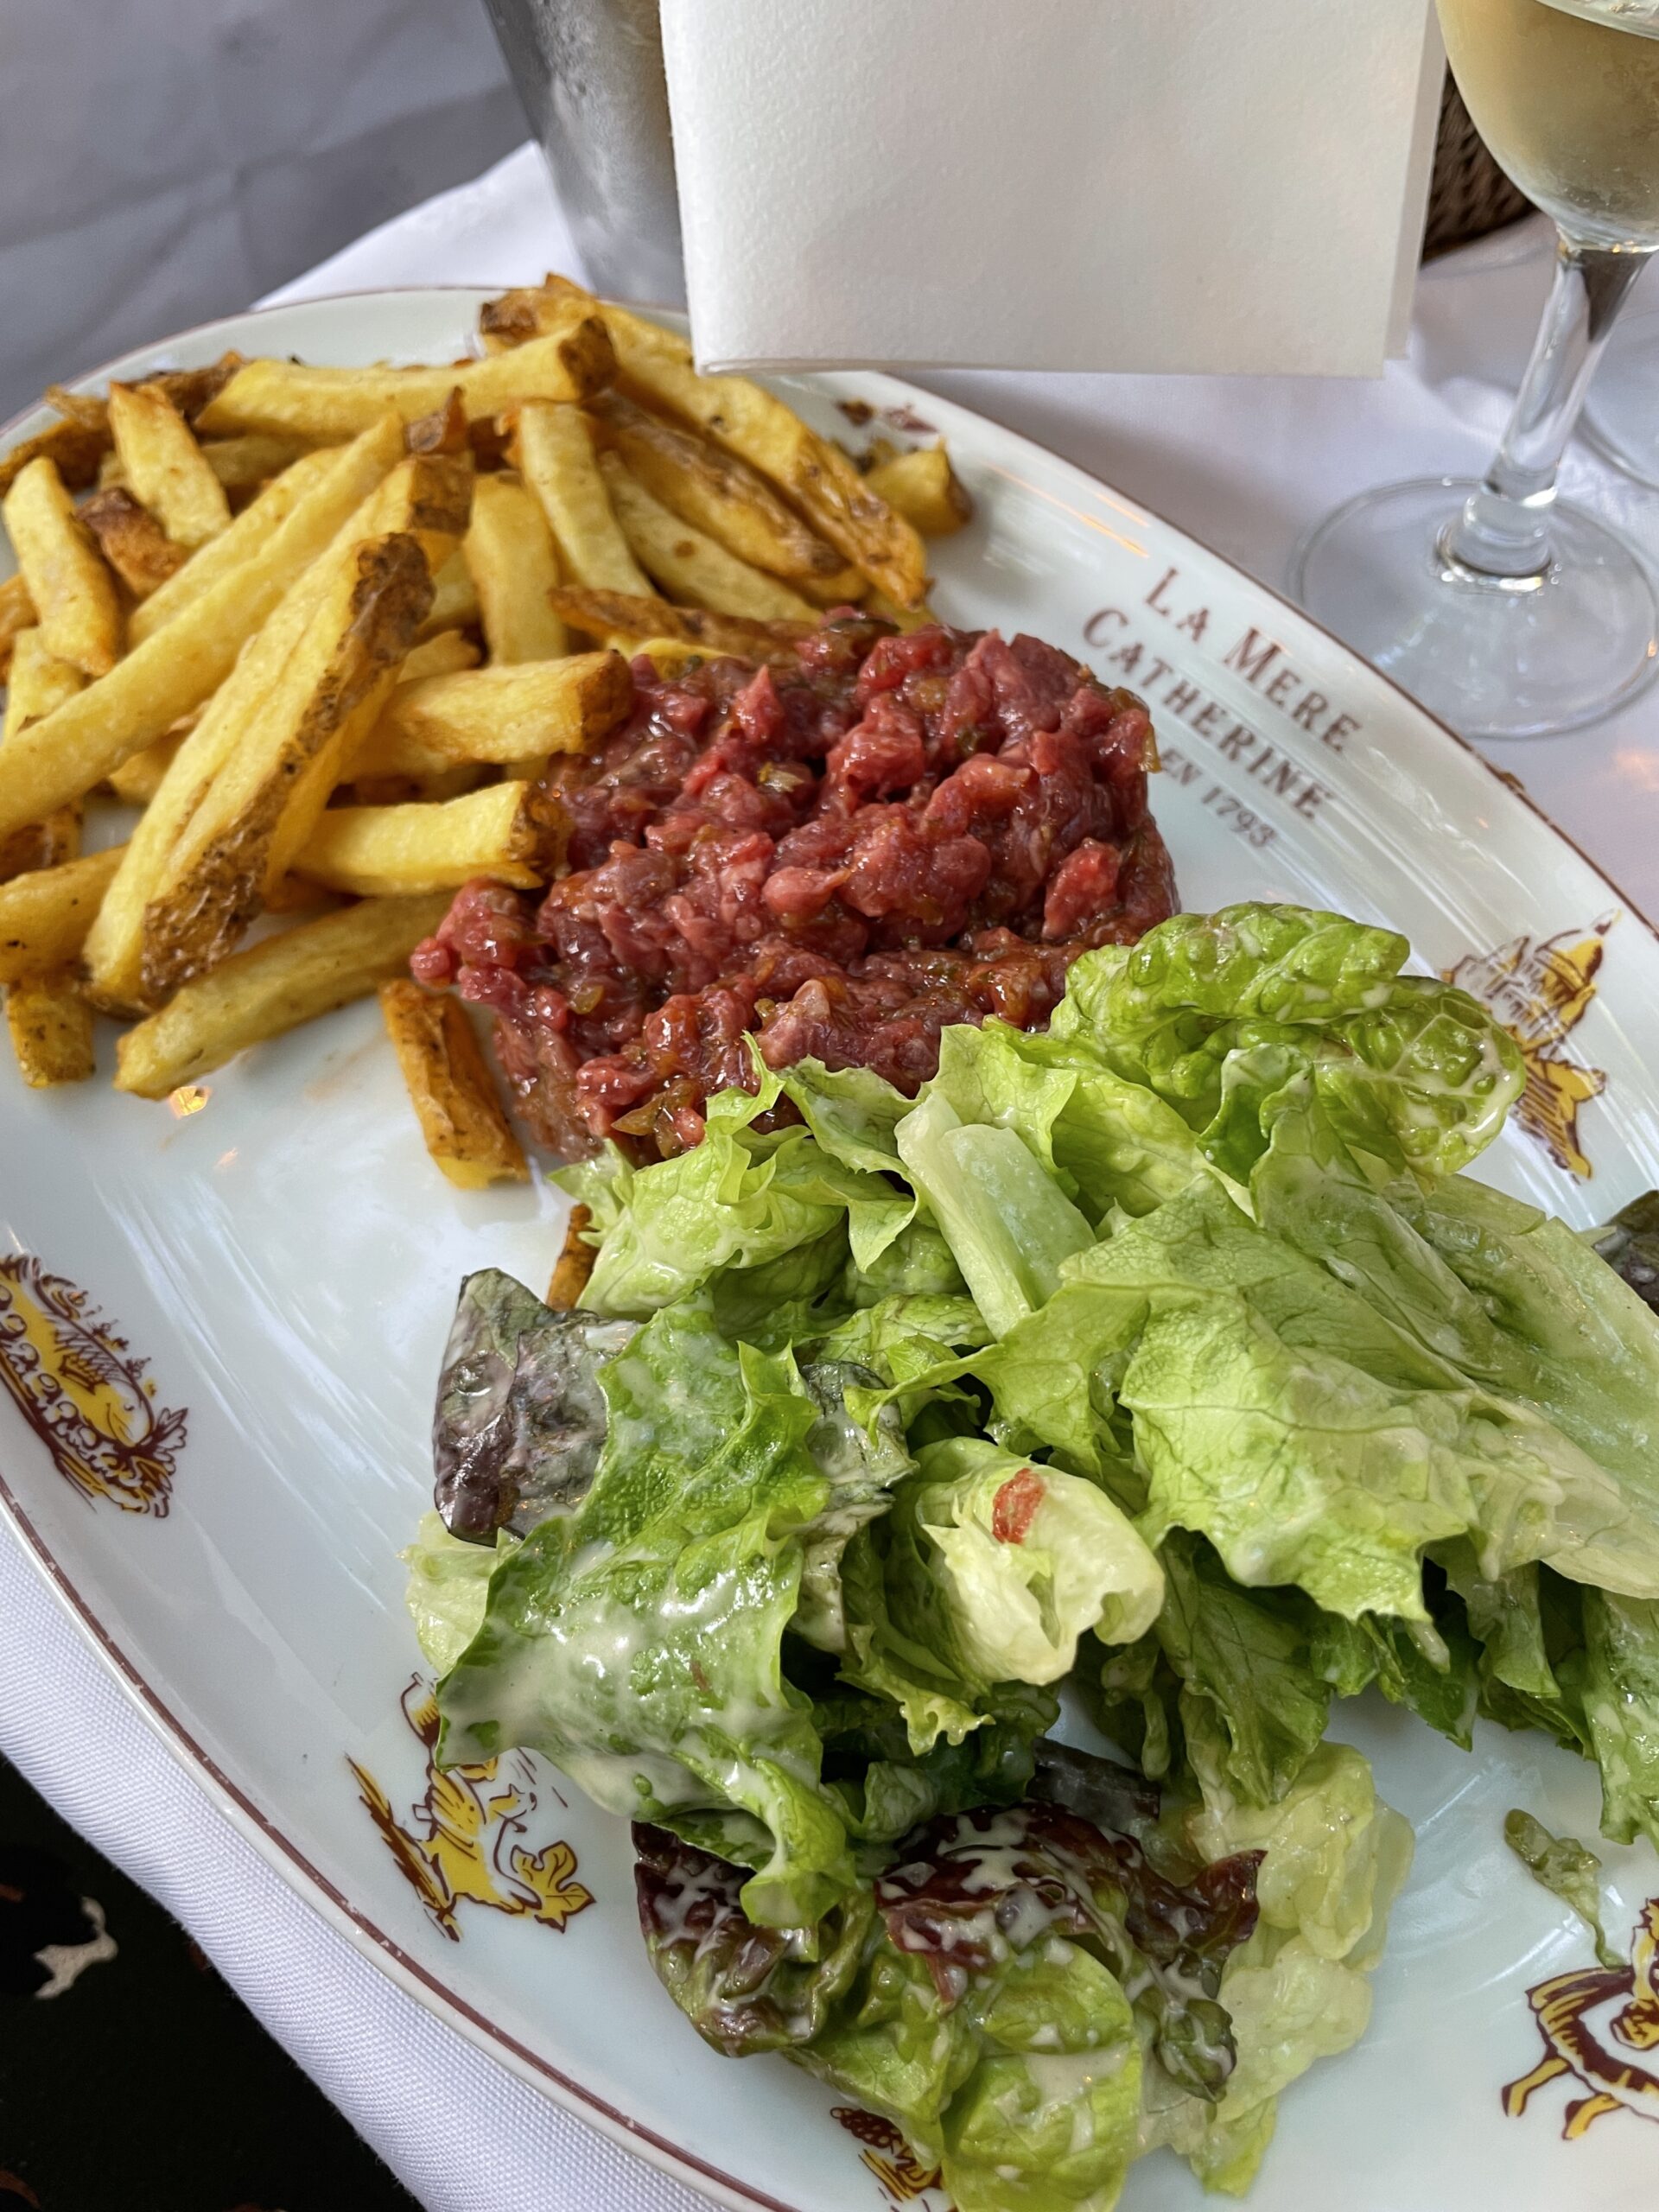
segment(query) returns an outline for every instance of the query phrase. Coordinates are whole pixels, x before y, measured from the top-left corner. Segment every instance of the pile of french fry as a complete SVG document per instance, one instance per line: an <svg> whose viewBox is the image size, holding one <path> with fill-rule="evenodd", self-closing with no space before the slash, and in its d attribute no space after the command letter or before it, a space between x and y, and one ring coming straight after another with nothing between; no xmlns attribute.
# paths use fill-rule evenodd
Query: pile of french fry
<svg viewBox="0 0 1659 2212"><path fill-rule="evenodd" d="M681 338L552 276L485 308L480 358L433 367L336 368L235 356L92 397L53 389L54 423L0 458L0 506L18 572L0 585L0 983L19 1069L35 1088L92 1075L95 1012L121 1019L115 1087L175 1103L238 1052L376 989L430 1153L454 1182L471 1187L529 1172L462 1007L410 981L407 957L471 878L534 889L561 866L560 808L542 785L552 756L596 748L631 709L627 656L645 651L664 670L711 652L777 660L829 606L856 602L906 626L926 619L925 537L960 527L970 510L942 444L899 454L878 444L861 467L755 384L700 374ZM106 843L113 807L140 810L123 843Z"/></svg>

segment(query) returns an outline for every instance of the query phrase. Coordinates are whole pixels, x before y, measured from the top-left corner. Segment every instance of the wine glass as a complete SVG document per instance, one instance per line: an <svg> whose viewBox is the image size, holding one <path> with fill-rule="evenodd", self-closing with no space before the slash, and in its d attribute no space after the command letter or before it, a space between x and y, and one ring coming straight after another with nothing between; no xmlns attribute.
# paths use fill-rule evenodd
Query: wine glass
<svg viewBox="0 0 1659 2212"><path fill-rule="evenodd" d="M1555 497L1558 466L1620 307L1659 241L1659 0L1437 0L1449 60L1465 103L1499 165L1557 224L1556 260L1548 304L1502 442L1483 481L1430 478L1371 491L1349 502L1311 531L1294 556L1290 589L1309 612L1466 735L1491 738L1541 735L1580 727L1627 702L1659 671L1659 594L1639 556L1616 531Z"/></svg>

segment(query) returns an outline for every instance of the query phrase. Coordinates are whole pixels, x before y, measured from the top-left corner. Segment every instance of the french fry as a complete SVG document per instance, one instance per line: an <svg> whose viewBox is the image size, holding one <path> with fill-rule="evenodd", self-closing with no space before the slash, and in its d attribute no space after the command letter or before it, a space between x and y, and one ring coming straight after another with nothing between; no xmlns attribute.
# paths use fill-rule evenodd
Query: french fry
<svg viewBox="0 0 1659 2212"><path fill-rule="evenodd" d="M817 604L830 606L859 600L866 588L862 575L810 530L756 472L708 440L651 414L620 394L606 393L592 404L603 432L635 477L667 507L748 564L784 580Z"/></svg>
<svg viewBox="0 0 1659 2212"><path fill-rule="evenodd" d="M187 733L181 730L166 735L120 765L106 780L114 797L125 803L148 805L156 797Z"/></svg>
<svg viewBox="0 0 1659 2212"><path fill-rule="evenodd" d="M73 490L85 489L97 480L99 466L111 444L107 425L100 421L95 428L71 417L64 417L0 455L0 499L3 499L23 470L37 459L51 460L65 486Z"/></svg>
<svg viewBox="0 0 1659 2212"><path fill-rule="evenodd" d="M476 667L481 657L478 647L461 629L449 629L426 637L407 654L399 677L399 688L435 677L453 674Z"/></svg>
<svg viewBox="0 0 1659 2212"><path fill-rule="evenodd" d="M92 1010L76 988L70 974L62 973L10 985L6 993L6 1020L23 1083L32 1089L87 1080L95 1071Z"/></svg>
<svg viewBox="0 0 1659 2212"><path fill-rule="evenodd" d="M148 636L104 677L21 734L8 748L5 777L0 779L0 836L87 791L128 758L164 734L224 683L245 643L261 627L283 594L397 459L402 431L395 418L387 416L351 445L339 450L257 552L221 576L157 633Z"/></svg>
<svg viewBox="0 0 1659 2212"><path fill-rule="evenodd" d="M194 424L206 406L245 364L245 357L234 350L229 350L213 363L195 369L159 372L150 379L189 423Z"/></svg>
<svg viewBox="0 0 1659 2212"><path fill-rule="evenodd" d="M604 652L461 672L398 686L380 723L357 758L357 772L379 776L425 774L439 763L482 761L511 764L537 760L550 753L593 751L632 710L634 687L625 659Z"/></svg>
<svg viewBox="0 0 1659 2212"><path fill-rule="evenodd" d="M938 618L925 599L912 607L900 607L878 588L873 588L868 596L862 612L891 622L903 633L938 621Z"/></svg>
<svg viewBox="0 0 1659 2212"><path fill-rule="evenodd" d="M526 400L581 401L609 382L615 360L602 319L587 300L576 300L537 339L508 353L451 366L347 368L314 367L273 359L251 361L236 373L197 419L203 436L258 430L298 435L318 442L357 435L389 407L407 424L445 405L451 389L459 389L467 420L491 416Z"/></svg>
<svg viewBox="0 0 1659 2212"><path fill-rule="evenodd" d="M128 627L130 648L141 644L265 546L304 497L330 476L341 448L334 447L302 456L268 486L220 535L190 556L177 573L130 613Z"/></svg>
<svg viewBox="0 0 1659 2212"><path fill-rule="evenodd" d="M617 454L607 452L597 458L613 511L633 553L650 575L671 594L717 612L761 620L812 620L816 611L805 599L781 582L754 569L667 508L632 476Z"/></svg>
<svg viewBox="0 0 1659 2212"><path fill-rule="evenodd" d="M973 502L953 470L944 442L932 447L899 453L877 462L867 473L863 480L925 538L949 535L973 518Z"/></svg>
<svg viewBox="0 0 1659 2212"><path fill-rule="evenodd" d="M554 1312L573 1311L580 1306L597 1258L597 1248L588 1241L586 1234L592 1219L591 1209L579 1202L572 1206L561 1254L551 1274L544 1302Z"/></svg>
<svg viewBox="0 0 1659 2212"><path fill-rule="evenodd" d="M818 628L818 620L761 621L695 608L678 607L655 595L637 596L565 586L550 594L555 608L570 626L594 638L607 638L632 652L670 640L705 657L716 655L787 664L796 661L795 642Z"/></svg>
<svg viewBox="0 0 1659 2212"><path fill-rule="evenodd" d="M223 959L307 839L330 791L385 703L432 594L425 556L412 533L366 539L335 577L315 623L264 699L236 749L226 759L175 847L143 918L143 979L152 1001Z"/></svg>
<svg viewBox="0 0 1659 2212"><path fill-rule="evenodd" d="M633 594L649 593L650 584L632 554L598 467L588 423L578 408L534 403L519 408L514 444L522 477L539 502L550 526L563 569L582 586Z"/></svg>
<svg viewBox="0 0 1659 2212"><path fill-rule="evenodd" d="M443 401L430 412L405 424L405 448L411 454L465 454L470 452L467 417L459 385L453 385Z"/></svg>
<svg viewBox="0 0 1659 2212"><path fill-rule="evenodd" d="M558 865L564 833L563 809L527 783L509 780L444 803L330 808L324 812L293 861L296 873L332 890L368 897L406 895L460 887L474 877L486 876L524 890L544 885Z"/></svg>
<svg viewBox="0 0 1659 2212"><path fill-rule="evenodd" d="M472 575L461 549L457 549L435 572L433 605L423 628L423 642L449 630L480 625L481 612Z"/></svg>
<svg viewBox="0 0 1659 2212"><path fill-rule="evenodd" d="M0 886L0 984L30 980L71 966L79 957L89 928L125 849L118 846L46 869L20 875Z"/></svg>
<svg viewBox="0 0 1659 2212"><path fill-rule="evenodd" d="M124 486L111 486L98 492L79 509L80 520L91 531L105 558L137 600L144 600L182 567L189 556L186 550L168 538L156 518Z"/></svg>
<svg viewBox="0 0 1659 2212"><path fill-rule="evenodd" d="M86 679L78 667L52 653L42 629L34 626L20 632L16 640L7 691L3 722L0 727L0 747L7 747L28 725L44 717L84 688Z"/></svg>
<svg viewBox="0 0 1659 2212"><path fill-rule="evenodd" d="M606 306L601 310L616 354L616 385L626 395L688 423L768 479L822 537L900 606L915 607L925 589L925 555L917 531L873 492L843 454L803 423L784 402L744 378L699 375L685 340L628 310ZM485 307L480 328L513 343L528 343L548 320L598 302L568 280L550 276L541 287L526 289Z"/></svg>
<svg viewBox="0 0 1659 2212"><path fill-rule="evenodd" d="M447 893L434 897L364 901L296 925L229 957L208 974L186 984L163 1008L128 1032L118 1046L117 1089L156 1099L211 1071L250 1046L273 1038L371 991L403 969L416 944L437 928L450 903Z"/></svg>
<svg viewBox="0 0 1659 2212"><path fill-rule="evenodd" d="M112 385L108 400L108 422L130 492L156 517L167 536L176 544L192 550L227 529L232 517L226 493L180 411L156 385L146 384L135 386Z"/></svg>
<svg viewBox="0 0 1659 2212"><path fill-rule="evenodd" d="M287 469L308 449L301 441L271 434L250 433L203 443L200 448L203 457L227 493L245 493L257 489Z"/></svg>
<svg viewBox="0 0 1659 2212"><path fill-rule="evenodd" d="M108 673L121 652L123 623L114 579L74 510L73 504L52 460L41 456L17 476L3 502L3 518L21 573L50 651L95 677Z"/></svg>
<svg viewBox="0 0 1659 2212"><path fill-rule="evenodd" d="M126 859L105 899L86 945L91 988L99 1003L113 1011L143 1009L143 938L145 910L158 893L185 832L214 779L263 715L270 693L297 661L329 594L365 538L377 531L423 516L429 524L447 518L456 535L463 524L469 479L463 467L446 460L404 459L381 480L363 482L363 496L341 523L326 550L293 581L270 618L251 640L178 750L131 838ZM389 416L378 434L382 454L400 446L398 425ZM436 552L454 537L429 530L424 542ZM327 788L314 802L317 810L326 802Z"/></svg>
<svg viewBox="0 0 1659 2212"><path fill-rule="evenodd" d="M501 1180L528 1181L529 1166L506 1117L465 1009L456 998L429 993L410 978L382 983L378 995L381 1009L429 1154L450 1182L461 1188L480 1189Z"/></svg>
<svg viewBox="0 0 1659 2212"><path fill-rule="evenodd" d="M5 774L4 747L29 724L45 716L82 688L85 680L79 669L49 653L38 626L19 632L12 659L3 721L0 726L0 778ZM25 825L0 838L0 882L32 870L53 868L76 856L79 849L80 809L73 802L54 810L40 822Z"/></svg>
<svg viewBox="0 0 1659 2212"><path fill-rule="evenodd" d="M475 488L471 519L462 550L478 599L484 633L493 662L504 664L554 659L569 650L563 626L551 608L547 594L559 584L559 569L546 518L537 499L522 482L500 474L480 477Z"/></svg>
<svg viewBox="0 0 1659 2212"><path fill-rule="evenodd" d="M24 630L37 626L35 612L22 575L15 575L0 582L0 679L6 677L16 637Z"/></svg>

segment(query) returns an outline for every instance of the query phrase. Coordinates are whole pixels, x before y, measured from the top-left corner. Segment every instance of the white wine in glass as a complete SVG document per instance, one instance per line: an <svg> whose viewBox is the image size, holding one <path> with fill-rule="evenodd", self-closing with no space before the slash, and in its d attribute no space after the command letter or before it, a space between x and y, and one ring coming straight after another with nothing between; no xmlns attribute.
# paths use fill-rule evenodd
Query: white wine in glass
<svg viewBox="0 0 1659 2212"><path fill-rule="evenodd" d="M1620 307L1659 240L1659 0L1437 0L1451 66L1467 109L1501 168L1556 221L1559 235L1552 295L1499 451L1481 483L1428 479L1363 494L1330 517L1305 540L1293 563L1292 589L1311 612L1466 735L1496 737L1548 734L1592 721L1630 700L1659 671L1659 594L1641 559L1617 532L1555 497L1558 466Z"/></svg>
<svg viewBox="0 0 1659 2212"><path fill-rule="evenodd" d="M1531 200L1573 232L1616 248L1659 245L1659 23L1646 9L1566 8L1558 0L1440 0L1440 12L1447 52L1465 104L1494 157Z"/></svg>

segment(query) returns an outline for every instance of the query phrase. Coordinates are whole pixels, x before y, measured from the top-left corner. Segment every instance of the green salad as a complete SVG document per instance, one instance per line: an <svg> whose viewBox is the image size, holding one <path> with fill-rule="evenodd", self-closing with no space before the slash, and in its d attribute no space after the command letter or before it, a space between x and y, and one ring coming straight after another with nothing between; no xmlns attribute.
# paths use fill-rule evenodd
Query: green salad
<svg viewBox="0 0 1659 2212"><path fill-rule="evenodd" d="M642 1928L664 1988L718 2050L782 2053L901 2129L962 2212L1105 2212L1137 2156L1168 2145L1216 2189L1249 2186L1287 2082L1357 2039L1412 1840L1356 1750L1325 1738L1336 1701L1372 1688L1465 1747L1476 1714L1546 1733L1600 1765L1606 1835L1659 1834L1659 1320L1585 1236L1466 1176L1523 1084L1514 1042L1469 995L1404 971L1405 940L1325 912L1239 905L1083 957L1046 1033L989 1022L943 1032L938 1076L912 1100L868 1071L801 1064L714 1098L700 1146L645 1167L611 1152L561 1178L590 1211L596 1260L582 1310L558 1314L503 1274L467 1281L439 1395L438 1504L409 1553L411 1610L438 1683L446 1764L532 1746L635 1830Z"/></svg>

